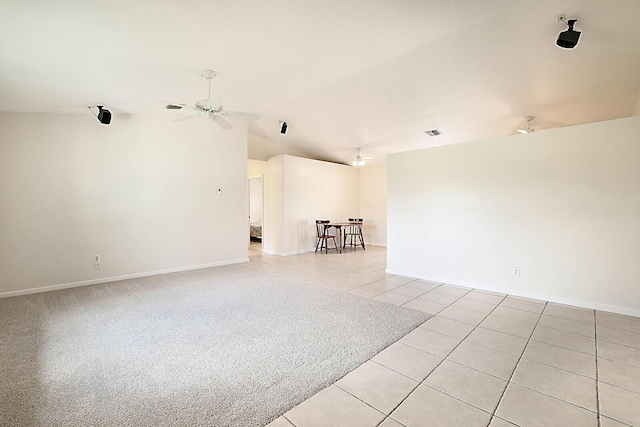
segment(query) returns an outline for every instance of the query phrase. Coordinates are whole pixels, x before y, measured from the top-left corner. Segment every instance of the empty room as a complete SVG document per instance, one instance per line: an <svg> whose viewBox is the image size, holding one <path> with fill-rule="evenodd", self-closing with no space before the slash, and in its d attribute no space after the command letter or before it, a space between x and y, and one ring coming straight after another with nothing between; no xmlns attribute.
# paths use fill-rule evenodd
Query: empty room
<svg viewBox="0 0 640 427"><path fill-rule="evenodd" d="M640 3L635 0L349 1L115 1L106 2L1 0L0 5L0 426L76 426L419 427L640 426L640 25Z"/></svg>

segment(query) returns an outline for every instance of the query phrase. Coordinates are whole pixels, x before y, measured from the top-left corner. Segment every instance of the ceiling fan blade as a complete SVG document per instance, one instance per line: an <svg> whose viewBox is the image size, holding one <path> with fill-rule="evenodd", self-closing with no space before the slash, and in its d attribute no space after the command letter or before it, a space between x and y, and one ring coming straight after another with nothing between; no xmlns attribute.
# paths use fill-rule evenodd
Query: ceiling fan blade
<svg viewBox="0 0 640 427"><path fill-rule="evenodd" d="M201 115L203 114L194 114L196 115L192 115L183 117L173 120L173 122L179 122L194 118L203 116Z"/></svg>
<svg viewBox="0 0 640 427"><path fill-rule="evenodd" d="M370 156L364 157L364 156L360 158L363 160L369 160L375 158Z"/></svg>
<svg viewBox="0 0 640 427"><path fill-rule="evenodd" d="M249 113L230 111L223 110L215 114L224 116L231 117L243 118L249 120L258 120L262 118L259 114Z"/></svg>
<svg viewBox="0 0 640 427"><path fill-rule="evenodd" d="M167 103L167 104L164 109L171 110L179 110L183 108L186 108L198 111L202 111L202 110L196 107L185 104L177 103Z"/></svg>
<svg viewBox="0 0 640 427"><path fill-rule="evenodd" d="M213 115L212 118L213 121L224 130L228 130L233 128L233 126L228 122L218 115Z"/></svg>

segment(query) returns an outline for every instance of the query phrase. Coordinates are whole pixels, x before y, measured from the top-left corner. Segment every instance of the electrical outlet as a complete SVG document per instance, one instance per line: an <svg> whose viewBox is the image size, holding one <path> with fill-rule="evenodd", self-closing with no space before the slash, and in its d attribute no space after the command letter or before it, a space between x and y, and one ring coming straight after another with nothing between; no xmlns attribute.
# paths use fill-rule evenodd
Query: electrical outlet
<svg viewBox="0 0 640 427"><path fill-rule="evenodd" d="M100 270L100 262L96 262L98 261L94 262L94 269L96 270Z"/></svg>
<svg viewBox="0 0 640 427"><path fill-rule="evenodd" d="M173 260L179 260L179 255L177 252L173 254Z"/></svg>
<svg viewBox="0 0 640 427"><path fill-rule="evenodd" d="M517 267L513 269L513 275L516 276L520 276L520 269L521 268Z"/></svg>
<svg viewBox="0 0 640 427"><path fill-rule="evenodd" d="M93 257L94 262L98 262L99 264L100 260L101 262L100 255L94 255L94 259Z"/></svg>

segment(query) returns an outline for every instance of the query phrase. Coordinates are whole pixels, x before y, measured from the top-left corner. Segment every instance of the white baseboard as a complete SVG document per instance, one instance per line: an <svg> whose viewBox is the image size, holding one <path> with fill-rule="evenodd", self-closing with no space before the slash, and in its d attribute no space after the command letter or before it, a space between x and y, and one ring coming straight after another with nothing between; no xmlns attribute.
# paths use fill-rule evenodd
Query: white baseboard
<svg viewBox="0 0 640 427"><path fill-rule="evenodd" d="M270 255L283 256L288 256L302 254L306 253L313 252L313 249L309 250L302 250L287 252L271 252L264 250L262 252Z"/></svg>
<svg viewBox="0 0 640 427"><path fill-rule="evenodd" d="M473 282L463 281L449 278L435 277L417 277L412 273L404 272L386 268L385 272L391 274L415 278L432 282L447 284L506 294L521 297L541 300L556 303L597 310L638 317L640 317L640 309L599 303L597 302L565 297L511 289L507 289Z"/></svg>
<svg viewBox="0 0 640 427"><path fill-rule="evenodd" d="M225 261L184 267L140 273L96 279L75 282L55 285L46 286L15 291L0 293L0 298L5 298L10 297L51 291L92 285L111 282L137 278L164 274L177 272L194 270L221 266L248 262L250 258L243 258L239 259Z"/></svg>
<svg viewBox="0 0 640 427"><path fill-rule="evenodd" d="M306 253L315 252L315 248L311 248L313 249L304 250L300 250L288 252L271 252L264 250L263 249L263 253L280 256L288 256L302 254ZM386 247L386 244L371 243L365 242L366 246ZM334 251L334 249L330 247L329 251ZM318 252L320 251L319 249Z"/></svg>

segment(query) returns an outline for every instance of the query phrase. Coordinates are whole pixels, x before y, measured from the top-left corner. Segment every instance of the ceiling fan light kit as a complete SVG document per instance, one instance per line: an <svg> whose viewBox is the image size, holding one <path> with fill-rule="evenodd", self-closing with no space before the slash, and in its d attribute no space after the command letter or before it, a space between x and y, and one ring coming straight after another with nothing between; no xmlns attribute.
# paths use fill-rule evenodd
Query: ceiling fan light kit
<svg viewBox="0 0 640 427"><path fill-rule="evenodd" d="M201 73L202 77L209 80L213 79L217 75L215 71L211 70L203 70Z"/></svg>

